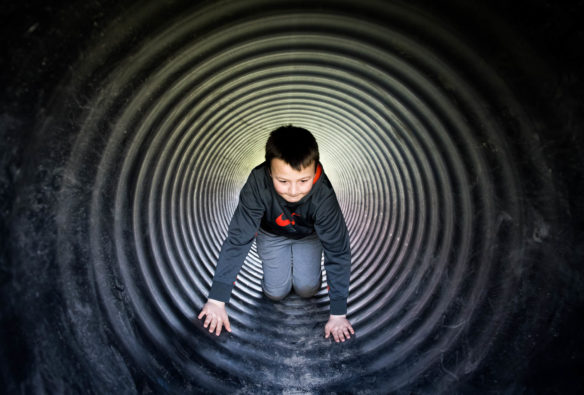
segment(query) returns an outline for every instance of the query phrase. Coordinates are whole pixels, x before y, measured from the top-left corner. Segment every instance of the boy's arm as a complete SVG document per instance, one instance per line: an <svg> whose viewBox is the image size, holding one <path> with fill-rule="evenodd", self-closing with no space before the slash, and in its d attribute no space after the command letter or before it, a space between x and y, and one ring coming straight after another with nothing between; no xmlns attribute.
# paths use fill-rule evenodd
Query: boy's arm
<svg viewBox="0 0 584 395"><path fill-rule="evenodd" d="M330 315L342 315L346 314L347 308L347 301L350 277L351 257L349 236L345 222L338 202L333 192L319 207L316 216L315 229L323 246L324 254L324 264L327 275L327 280L329 288L330 310Z"/></svg>
<svg viewBox="0 0 584 395"><path fill-rule="evenodd" d="M222 246L213 280L212 286L208 298L223 302L228 302L237 276L250 249L264 212L264 207L259 194L259 188L252 172L241 191L238 205L234 213L229 225L227 237Z"/></svg>

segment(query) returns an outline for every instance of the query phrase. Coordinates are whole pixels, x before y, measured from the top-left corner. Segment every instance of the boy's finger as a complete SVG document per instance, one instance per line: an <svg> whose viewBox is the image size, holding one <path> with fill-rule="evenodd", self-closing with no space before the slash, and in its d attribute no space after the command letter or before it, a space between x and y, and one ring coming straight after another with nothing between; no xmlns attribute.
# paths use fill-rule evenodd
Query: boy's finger
<svg viewBox="0 0 584 395"><path fill-rule="evenodd" d="M222 324L219 322L217 326L216 335L217 336L219 336L221 332L222 328Z"/></svg>
<svg viewBox="0 0 584 395"><path fill-rule="evenodd" d="M206 314L205 310L202 310L198 316L198 319L200 319Z"/></svg>
<svg viewBox="0 0 584 395"><path fill-rule="evenodd" d="M226 316L226 319L224 325L225 325L225 329L229 332L231 332L231 329L229 320Z"/></svg>

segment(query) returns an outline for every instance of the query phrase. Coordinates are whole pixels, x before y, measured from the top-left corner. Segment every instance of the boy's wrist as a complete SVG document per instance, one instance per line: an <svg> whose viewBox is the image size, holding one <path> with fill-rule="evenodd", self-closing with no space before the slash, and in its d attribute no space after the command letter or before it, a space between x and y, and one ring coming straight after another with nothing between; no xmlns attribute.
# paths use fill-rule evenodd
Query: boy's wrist
<svg viewBox="0 0 584 395"><path fill-rule="evenodd" d="M209 291L208 299L213 299L222 302L228 302L230 298L233 287L233 284L229 284L213 281L210 292Z"/></svg>
<svg viewBox="0 0 584 395"><path fill-rule="evenodd" d="M218 300L210 298L208 298L208 302L214 304L218 306L225 306L225 302Z"/></svg>
<svg viewBox="0 0 584 395"><path fill-rule="evenodd" d="M346 299L337 300L333 299L331 300L330 301L330 314L333 315L346 315L347 311L347 303Z"/></svg>

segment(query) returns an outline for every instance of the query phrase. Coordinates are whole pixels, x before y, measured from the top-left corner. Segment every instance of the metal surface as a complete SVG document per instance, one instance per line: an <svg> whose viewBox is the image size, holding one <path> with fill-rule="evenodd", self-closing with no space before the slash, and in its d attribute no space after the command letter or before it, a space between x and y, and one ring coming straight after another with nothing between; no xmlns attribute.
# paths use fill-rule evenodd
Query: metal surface
<svg viewBox="0 0 584 395"><path fill-rule="evenodd" d="M574 60L553 60L550 46L537 40L550 32L529 30L547 11L539 2L523 24L512 24L513 15L526 15L521 7L502 6L362 1L283 2L251 1L140 3L119 6L89 3L81 7L41 8L39 18L28 16L10 30L20 39L10 46L16 55L8 65L16 76L5 96L4 132L18 148L4 150L6 198L3 295L5 299L3 380L10 392L190 392L373 392L377 393L576 390L575 366L582 361L582 352L573 350L563 372L538 381L537 375L561 359L559 353L583 343L570 332L582 305L582 211L581 105L560 75L569 71L579 84ZM268 132L289 123L312 130L319 143L323 165L337 193L350 231L353 259L348 316L358 334L348 342L336 345L322 336L329 310L326 283L311 301L291 295L279 304L267 300L261 293L261 266L254 246L240 274L228 310L234 332L215 338L195 319L205 301L227 225L249 171L262 161ZM569 9L552 8L556 19L546 16L553 28L574 26ZM31 45L30 56L17 51L21 42ZM534 361L544 352L552 358L549 365ZM25 15L24 8L13 8L13 15ZM35 121L24 115L32 107Z"/></svg>

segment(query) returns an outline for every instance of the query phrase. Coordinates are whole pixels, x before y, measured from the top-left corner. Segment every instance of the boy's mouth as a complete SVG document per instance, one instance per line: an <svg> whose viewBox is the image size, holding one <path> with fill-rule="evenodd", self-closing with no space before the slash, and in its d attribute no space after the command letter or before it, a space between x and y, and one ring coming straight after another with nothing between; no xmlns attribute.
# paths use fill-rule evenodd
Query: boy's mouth
<svg viewBox="0 0 584 395"><path fill-rule="evenodd" d="M290 201L294 201L299 200L302 198L302 195L297 195L293 196L289 195L285 195L285 199Z"/></svg>

